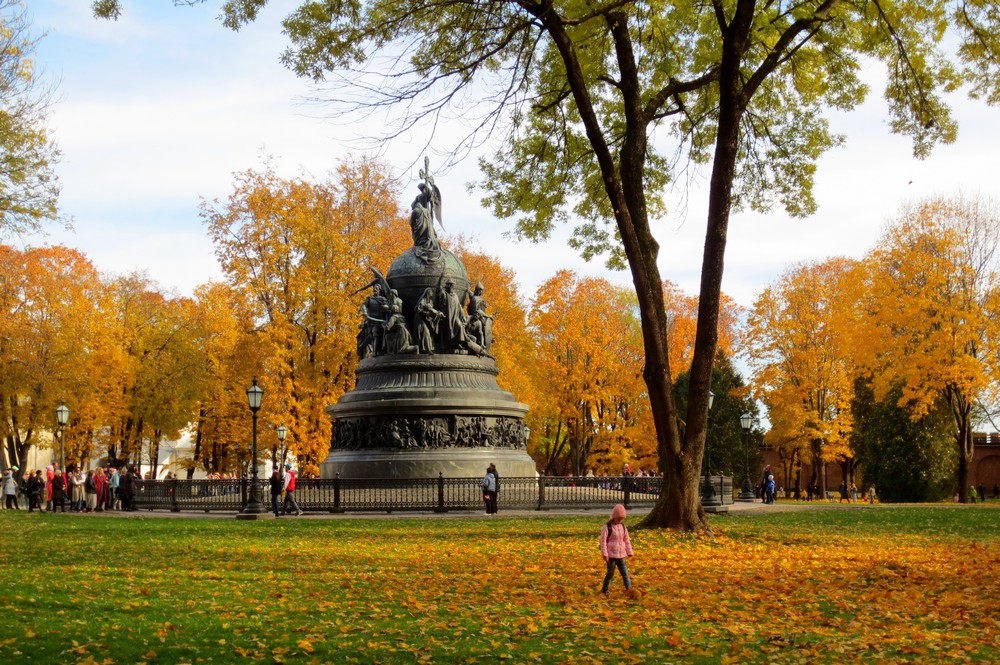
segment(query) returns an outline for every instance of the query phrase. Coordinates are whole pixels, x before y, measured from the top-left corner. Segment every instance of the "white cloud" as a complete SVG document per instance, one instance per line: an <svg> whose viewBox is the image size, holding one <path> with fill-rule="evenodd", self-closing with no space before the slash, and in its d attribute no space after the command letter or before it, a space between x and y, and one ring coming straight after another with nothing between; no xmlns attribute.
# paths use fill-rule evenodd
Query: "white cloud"
<svg viewBox="0 0 1000 665"><path fill-rule="evenodd" d="M235 34L220 25L210 4L174 8L169 1L130 2L118 23L92 19L88 3L77 0L37 0L31 4L37 29L50 32L39 49L39 65L60 83L62 101L52 114L52 125L65 156L60 168L63 209L75 218L76 234L55 233L36 242L61 242L82 249L102 270L119 273L145 269L161 285L186 293L219 273L197 212L200 197L225 198L232 186L232 172L260 166L262 154L273 154L283 175L325 174L352 151L363 128L321 117L323 109L301 103L313 90L277 63L284 42L279 23L284 7L267 7L261 20ZM912 159L908 140L888 134L883 104L876 89L871 101L856 111L831 118L835 128L848 134L847 146L825 156L819 164L816 193L821 212L806 220L791 220L780 210L768 215L739 214L731 220L723 290L744 304L792 263L838 255L859 257L872 247L886 221L908 199L963 190L970 194L997 195L995 172L1000 144L996 109L956 99L961 131L956 145L939 147L926 162ZM445 196L447 230L478 235L481 245L515 269L527 296L558 268L567 267L588 274L607 274L614 282L630 284L628 273L605 273L600 263L584 263L564 244L570 229L561 229L545 245L517 244L502 239L510 224L493 219L464 188L476 175L474 159L437 178ZM679 192L672 193L671 206L680 212L656 223L663 276L694 294L698 289L706 210L703 171L685 204ZM401 171L420 159L420 132L390 145L382 156ZM413 194L412 185L399 204L406 205Z"/></svg>

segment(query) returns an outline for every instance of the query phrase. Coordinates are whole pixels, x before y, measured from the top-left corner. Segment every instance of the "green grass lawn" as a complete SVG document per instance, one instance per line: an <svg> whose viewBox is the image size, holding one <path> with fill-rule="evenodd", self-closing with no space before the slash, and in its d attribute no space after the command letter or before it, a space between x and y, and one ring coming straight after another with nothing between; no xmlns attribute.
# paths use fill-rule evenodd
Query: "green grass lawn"
<svg viewBox="0 0 1000 665"><path fill-rule="evenodd" d="M715 536L632 530L636 556L629 565L641 598L626 599L616 578L610 599L598 593L603 571L596 540L604 516L297 519L256 522L216 519L0 513L3 536L0 559L0 663L224 663L245 661L303 663L691 663L1000 662L1000 509L987 506L875 507L713 517Z"/></svg>

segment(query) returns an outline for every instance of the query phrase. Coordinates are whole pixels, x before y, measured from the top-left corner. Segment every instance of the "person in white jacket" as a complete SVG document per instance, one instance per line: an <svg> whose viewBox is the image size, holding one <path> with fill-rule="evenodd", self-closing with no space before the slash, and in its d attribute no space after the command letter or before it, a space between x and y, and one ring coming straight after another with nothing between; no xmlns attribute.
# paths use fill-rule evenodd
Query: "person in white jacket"
<svg viewBox="0 0 1000 665"><path fill-rule="evenodd" d="M297 476L291 464L285 464L285 470L283 487L285 494L282 513L287 514L291 512L289 508L294 509L296 515L299 516L303 514L296 500L294 495L297 485Z"/></svg>

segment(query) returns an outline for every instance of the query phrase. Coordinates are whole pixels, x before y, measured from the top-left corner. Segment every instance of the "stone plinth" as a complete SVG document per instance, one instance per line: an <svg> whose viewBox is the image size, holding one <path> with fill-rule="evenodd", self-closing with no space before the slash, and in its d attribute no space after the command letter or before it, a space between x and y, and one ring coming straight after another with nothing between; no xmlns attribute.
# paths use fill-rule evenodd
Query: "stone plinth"
<svg viewBox="0 0 1000 665"><path fill-rule="evenodd" d="M338 474L343 478L396 478L437 477L440 472L446 477L478 477L483 475L489 462L495 463L502 477L535 476L535 463L526 452L523 420L527 407L497 385L498 368L492 358L457 354L388 355L363 359L358 366L356 387L327 410L334 422L331 453L321 466L321 477L331 478Z"/></svg>

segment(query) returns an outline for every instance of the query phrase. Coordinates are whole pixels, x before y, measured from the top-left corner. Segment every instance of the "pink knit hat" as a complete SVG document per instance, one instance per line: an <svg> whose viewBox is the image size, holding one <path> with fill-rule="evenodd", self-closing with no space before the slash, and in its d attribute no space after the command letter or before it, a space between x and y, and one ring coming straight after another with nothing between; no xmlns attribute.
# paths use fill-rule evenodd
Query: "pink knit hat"
<svg viewBox="0 0 1000 665"><path fill-rule="evenodd" d="M626 509L622 504L618 504L614 506L612 512L611 517L614 521L614 519L624 520L626 516Z"/></svg>

